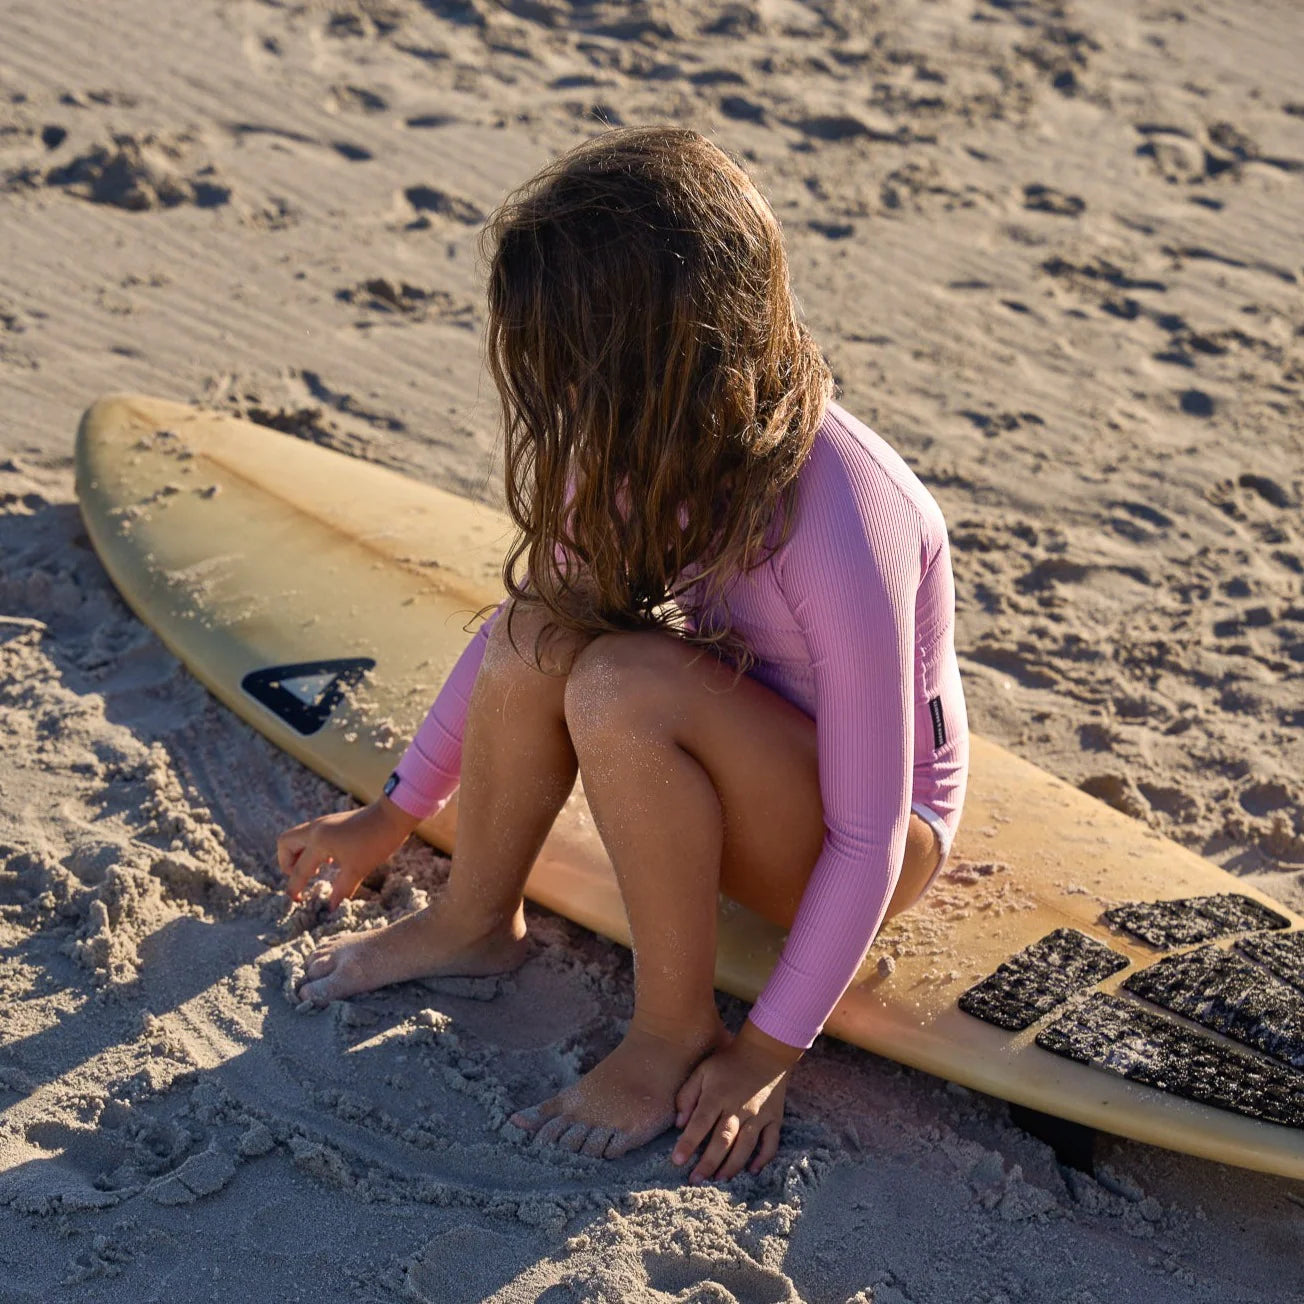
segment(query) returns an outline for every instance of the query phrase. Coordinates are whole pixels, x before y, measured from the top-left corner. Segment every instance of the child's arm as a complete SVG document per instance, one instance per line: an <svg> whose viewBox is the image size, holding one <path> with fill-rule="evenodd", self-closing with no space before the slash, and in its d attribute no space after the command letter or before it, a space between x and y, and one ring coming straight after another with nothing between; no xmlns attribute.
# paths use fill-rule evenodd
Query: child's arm
<svg viewBox="0 0 1304 1304"><path fill-rule="evenodd" d="M486 619L462 653L413 739L396 766L384 789L391 802L420 821L440 811L458 785L460 774L462 738L471 693L483 659L490 632L503 611L504 602Z"/></svg>
<svg viewBox="0 0 1304 1304"><path fill-rule="evenodd" d="M844 461L826 449L822 458L811 458L803 487L802 516L781 561L779 576L808 647L814 671L819 778L827 834L777 965L752 1010L749 1021L773 1037L799 1049L809 1046L854 976L886 913L901 867L909 816L914 743L915 603L928 552L927 530L918 509L879 465L866 459Z"/></svg>
<svg viewBox="0 0 1304 1304"><path fill-rule="evenodd" d="M877 464L817 447L802 472L799 522L777 559L778 576L807 644L815 678L819 775L827 835L779 962L738 1037L697 1067L679 1092L677 1125L684 1128L671 1157L680 1164L704 1146L689 1180L729 1179L746 1166L758 1172L777 1150L786 1085L793 1069L854 975L890 903L904 850L912 770L915 600L926 558L924 522L913 505Z"/></svg>
<svg viewBox="0 0 1304 1304"><path fill-rule="evenodd" d="M279 869L287 876L287 894L296 901L324 863L335 864L329 909L352 896L361 882L396 850L420 822L444 806L459 782L462 737L470 694L484 656L489 631L502 610L501 604L470 640L380 796L369 805L358 810L326 815L289 829L277 839Z"/></svg>

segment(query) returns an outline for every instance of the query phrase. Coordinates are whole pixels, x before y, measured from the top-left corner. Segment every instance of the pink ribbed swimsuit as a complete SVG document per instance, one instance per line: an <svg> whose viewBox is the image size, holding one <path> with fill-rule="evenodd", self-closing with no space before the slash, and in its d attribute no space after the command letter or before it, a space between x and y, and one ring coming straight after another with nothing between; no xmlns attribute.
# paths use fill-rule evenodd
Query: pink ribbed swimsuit
<svg viewBox="0 0 1304 1304"><path fill-rule="evenodd" d="M757 659L749 673L811 716L816 721L819 772L826 836L780 958L749 1017L761 1030L792 1046L809 1046L852 979L882 921L900 870L912 808L938 832L944 862L960 817L967 775L969 733L954 647L954 587L944 520L932 496L894 450L837 404L831 404L797 480L792 529L786 542L758 567L735 577L726 594L731 623ZM469 696L495 615L473 636L388 785L392 801L414 816L425 817L444 803L458 784L462 732Z"/></svg>

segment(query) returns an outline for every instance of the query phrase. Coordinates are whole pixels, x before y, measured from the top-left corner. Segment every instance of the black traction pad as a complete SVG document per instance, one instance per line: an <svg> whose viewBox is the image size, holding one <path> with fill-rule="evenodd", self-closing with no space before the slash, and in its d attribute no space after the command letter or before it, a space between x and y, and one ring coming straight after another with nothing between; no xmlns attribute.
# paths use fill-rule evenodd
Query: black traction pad
<svg viewBox="0 0 1304 1304"><path fill-rule="evenodd" d="M1235 1049L1116 996L1095 993L1076 1003L1036 1036L1036 1044L1053 1053L1184 1098L1265 1121L1298 1128L1304 1126L1304 1075L1271 1061Z"/></svg>
<svg viewBox="0 0 1304 1304"><path fill-rule="evenodd" d="M992 974L958 997L958 1008L982 1020L1011 1031L1023 1030L1078 992L1083 991L1128 965L1127 958L1078 930L1063 928L1053 931L1002 963Z"/></svg>
<svg viewBox="0 0 1304 1304"><path fill-rule="evenodd" d="M1289 928L1289 920L1249 897L1236 893L1226 893L1211 896L1164 901L1127 903L1104 912L1104 918L1111 924L1158 948L1166 949L1210 941L1236 933L1252 930Z"/></svg>
<svg viewBox="0 0 1304 1304"><path fill-rule="evenodd" d="M1285 934L1263 933L1241 938L1235 944L1239 950L1300 991L1304 991L1304 931L1295 931Z"/></svg>
<svg viewBox="0 0 1304 1304"><path fill-rule="evenodd" d="M1304 996L1239 954L1210 945L1184 954L1168 957L1129 976L1122 985L1138 996L1299 1069L1304 1068Z"/></svg>

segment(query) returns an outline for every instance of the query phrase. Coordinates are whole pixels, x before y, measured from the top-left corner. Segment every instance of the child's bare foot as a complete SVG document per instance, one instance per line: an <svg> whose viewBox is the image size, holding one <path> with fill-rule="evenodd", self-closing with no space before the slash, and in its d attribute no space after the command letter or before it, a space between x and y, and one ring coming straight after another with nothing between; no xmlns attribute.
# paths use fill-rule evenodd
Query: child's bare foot
<svg viewBox="0 0 1304 1304"><path fill-rule="evenodd" d="M712 1022L666 1033L655 1033L632 1026L619 1046L576 1083L541 1104L512 1115L512 1123L535 1134L537 1141L595 1157L616 1158L646 1143L675 1123L675 1095L698 1062L728 1041L728 1035L718 1017Z"/></svg>
<svg viewBox="0 0 1304 1304"><path fill-rule="evenodd" d="M393 983L421 977L450 976L479 976L507 972L518 967L528 955L523 919L519 915L501 930L488 933L471 933L447 919L447 913L431 905L383 928L364 932L341 934L328 938L310 955L298 996L319 1006Z"/></svg>

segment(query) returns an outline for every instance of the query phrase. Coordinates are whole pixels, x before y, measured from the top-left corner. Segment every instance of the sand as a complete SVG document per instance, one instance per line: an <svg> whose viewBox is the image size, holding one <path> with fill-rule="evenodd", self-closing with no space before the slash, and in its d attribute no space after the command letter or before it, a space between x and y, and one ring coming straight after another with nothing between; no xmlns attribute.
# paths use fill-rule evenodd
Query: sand
<svg viewBox="0 0 1304 1304"><path fill-rule="evenodd" d="M631 1010L628 954L535 910L536 956L512 979L398 987L313 1016L296 1013L291 984L315 936L390 919L428 898L447 866L419 845L331 921L279 895L271 844L279 828L348 802L216 705L120 603L89 548L76 511L69 454L78 413L98 393L129 389L229 408L473 496L498 500L494 395L482 368L478 225L510 186L605 122L695 125L745 157L785 224L798 294L853 409L902 450L944 506L956 557L959 645L973 726L1300 909L1304 902L1304 266L1304 13L1290 0L1195 4L1094 0L568 4L565 0L201 0L7 1L0 9L0 1150L0 1300L720 1301L843 1304L1294 1300L1304 1294L1304 1193L1297 1185L1102 1136L1094 1176L1063 1165L998 1102L833 1042L818 1043L795 1077L780 1157L759 1176L690 1190L668 1162L669 1137L615 1164L538 1151L504 1122L511 1110L574 1078L612 1046Z"/></svg>

